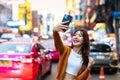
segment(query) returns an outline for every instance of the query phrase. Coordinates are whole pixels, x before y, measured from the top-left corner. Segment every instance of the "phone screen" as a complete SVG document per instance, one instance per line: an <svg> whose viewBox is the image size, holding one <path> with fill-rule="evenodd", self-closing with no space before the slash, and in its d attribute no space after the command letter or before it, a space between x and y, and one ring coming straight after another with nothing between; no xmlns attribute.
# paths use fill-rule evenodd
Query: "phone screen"
<svg viewBox="0 0 120 80"><path fill-rule="evenodd" d="M63 25L65 25L69 26L69 25L72 20L72 16L67 14L65 14L62 20L62 22L69 21Z"/></svg>
<svg viewBox="0 0 120 80"><path fill-rule="evenodd" d="M72 16L68 14L65 14L63 17L62 22L69 21L63 25L69 26L69 25L72 20ZM62 30L65 31L67 30Z"/></svg>

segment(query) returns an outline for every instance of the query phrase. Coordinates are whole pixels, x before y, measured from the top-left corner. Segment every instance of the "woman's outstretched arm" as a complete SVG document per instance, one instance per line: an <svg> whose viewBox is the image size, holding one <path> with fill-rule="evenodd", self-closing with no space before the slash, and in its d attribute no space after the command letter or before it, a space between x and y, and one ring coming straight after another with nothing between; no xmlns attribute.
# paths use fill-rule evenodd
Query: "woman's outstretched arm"
<svg viewBox="0 0 120 80"><path fill-rule="evenodd" d="M60 52L61 54L63 50L64 52L64 47L63 43L59 34L60 30L62 33L63 29L66 29L67 31L68 27L66 26L62 24L64 23L60 23L53 28L53 37L56 50Z"/></svg>

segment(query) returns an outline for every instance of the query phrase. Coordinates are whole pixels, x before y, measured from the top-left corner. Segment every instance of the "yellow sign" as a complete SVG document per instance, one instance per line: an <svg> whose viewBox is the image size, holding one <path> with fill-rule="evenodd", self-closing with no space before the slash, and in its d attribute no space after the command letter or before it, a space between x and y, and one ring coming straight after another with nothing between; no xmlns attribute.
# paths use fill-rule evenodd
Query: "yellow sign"
<svg viewBox="0 0 120 80"><path fill-rule="evenodd" d="M19 29L21 31L29 31L33 28L32 27L27 25L25 26L20 26Z"/></svg>
<svg viewBox="0 0 120 80"><path fill-rule="evenodd" d="M115 33L111 33L107 34L107 37L110 37L115 38Z"/></svg>
<svg viewBox="0 0 120 80"><path fill-rule="evenodd" d="M82 25L82 21L78 20L79 21L74 21L73 24L75 26L81 26Z"/></svg>
<svg viewBox="0 0 120 80"><path fill-rule="evenodd" d="M74 12L75 10L75 0L66 0L66 8L68 12Z"/></svg>
<svg viewBox="0 0 120 80"><path fill-rule="evenodd" d="M94 30L97 30L99 28L105 28L106 27L105 23L97 23L94 28Z"/></svg>
<svg viewBox="0 0 120 80"><path fill-rule="evenodd" d="M21 26L18 28L22 31L28 31L32 29L32 21L31 8L31 3L29 2L25 2L24 4L20 4L19 7L19 20L26 20L26 26Z"/></svg>

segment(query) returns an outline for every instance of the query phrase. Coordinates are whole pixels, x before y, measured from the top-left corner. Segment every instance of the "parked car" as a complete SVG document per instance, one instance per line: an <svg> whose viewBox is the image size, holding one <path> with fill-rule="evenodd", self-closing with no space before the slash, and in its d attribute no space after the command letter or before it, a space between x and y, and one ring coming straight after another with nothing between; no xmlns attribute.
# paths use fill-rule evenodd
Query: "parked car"
<svg viewBox="0 0 120 80"><path fill-rule="evenodd" d="M50 74L51 72L51 66L52 66L51 62L51 58L49 54L42 45L38 44L33 45L33 44L29 42L25 42L24 40L24 42L20 41L19 42L13 41L8 41L10 42L2 43L0 45L0 80L9 80L7 79L11 80L15 79L16 80L44 80L42 79L44 75L48 73ZM39 45L39 48L35 47L38 45Z"/></svg>
<svg viewBox="0 0 120 80"><path fill-rule="evenodd" d="M102 43L91 43L90 48L90 56L92 56L95 60L95 64L93 65L93 69L100 69L100 67L104 67L104 69L108 71L110 73L116 73L118 70L118 54L114 51L112 50L110 45Z"/></svg>
<svg viewBox="0 0 120 80"><path fill-rule="evenodd" d="M41 45L43 46L50 52L51 58L53 62L57 62L59 59L59 53L60 52L56 51L54 44L54 41L51 39L47 40L44 40Z"/></svg>
<svg viewBox="0 0 120 80"><path fill-rule="evenodd" d="M48 49L50 52L51 58L53 63L54 62L58 62L59 60L59 52L54 49Z"/></svg>
<svg viewBox="0 0 120 80"><path fill-rule="evenodd" d="M1 39L4 39L9 40L17 37L16 36L14 33L4 33L1 35Z"/></svg>
<svg viewBox="0 0 120 80"><path fill-rule="evenodd" d="M0 39L0 43L6 42L17 37L14 33L3 33L2 35L1 33Z"/></svg>
<svg viewBox="0 0 120 80"><path fill-rule="evenodd" d="M0 37L0 43L6 42L9 41L5 39L1 39Z"/></svg>

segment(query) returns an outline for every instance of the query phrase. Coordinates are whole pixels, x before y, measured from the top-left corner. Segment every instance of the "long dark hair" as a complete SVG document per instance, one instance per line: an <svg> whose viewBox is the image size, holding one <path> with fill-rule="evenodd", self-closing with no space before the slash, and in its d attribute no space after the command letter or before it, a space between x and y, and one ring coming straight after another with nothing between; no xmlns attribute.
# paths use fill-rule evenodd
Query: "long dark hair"
<svg viewBox="0 0 120 80"><path fill-rule="evenodd" d="M79 54L80 52L81 51L82 56L83 60L83 66L84 64L87 68L88 62L89 60L88 59L90 51L90 43L88 34L86 29L85 29L81 27L82 28L77 28L73 34L71 35L74 35L77 31L81 31L82 32L83 40L82 46L80 50L79 49ZM73 43L71 47L73 48L74 47Z"/></svg>

